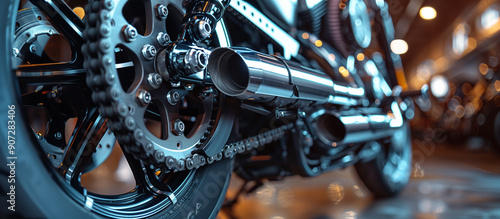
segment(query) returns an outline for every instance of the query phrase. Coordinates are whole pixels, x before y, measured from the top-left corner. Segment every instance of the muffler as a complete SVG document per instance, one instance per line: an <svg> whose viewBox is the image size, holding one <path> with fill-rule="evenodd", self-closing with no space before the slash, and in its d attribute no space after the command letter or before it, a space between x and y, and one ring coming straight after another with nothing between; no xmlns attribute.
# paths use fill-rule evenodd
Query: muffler
<svg viewBox="0 0 500 219"><path fill-rule="evenodd" d="M217 48L211 53L207 68L213 82L218 89L226 95L249 101L267 102L278 103L278 106L288 106L301 100L319 104L328 103L334 103L344 105L356 105L360 99L364 97L364 89L340 85L332 81L331 77L323 72L302 66L300 64L277 57L258 52L245 48Z"/></svg>
<svg viewBox="0 0 500 219"><path fill-rule="evenodd" d="M318 139L328 147L334 147L338 145L366 142L381 139L393 135L395 131L403 126L404 120L400 109L397 102L393 102L389 112L385 112L379 108L368 108L360 110L358 109L354 110L337 112L321 109L311 114L309 120L313 128L317 131Z"/></svg>

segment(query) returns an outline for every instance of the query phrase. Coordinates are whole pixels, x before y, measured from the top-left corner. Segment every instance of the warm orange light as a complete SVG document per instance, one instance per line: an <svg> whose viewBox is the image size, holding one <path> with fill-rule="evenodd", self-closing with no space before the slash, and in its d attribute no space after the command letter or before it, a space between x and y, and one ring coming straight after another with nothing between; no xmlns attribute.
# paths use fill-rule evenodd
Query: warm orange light
<svg viewBox="0 0 500 219"><path fill-rule="evenodd" d="M445 56L442 57L438 59L434 62L434 68L436 72L441 72L446 70L449 66L449 62L447 57Z"/></svg>
<svg viewBox="0 0 500 219"><path fill-rule="evenodd" d="M315 43L315 44L317 47L321 47L323 44L321 40L317 40Z"/></svg>
<svg viewBox="0 0 500 219"><path fill-rule="evenodd" d="M470 50L474 50L477 46L477 42L475 38L471 37L469 37L468 40L468 49Z"/></svg>
<svg viewBox="0 0 500 219"><path fill-rule="evenodd" d="M309 34L304 32L302 35L302 38L305 39L309 39L310 35L309 37Z"/></svg>
<svg viewBox="0 0 500 219"><path fill-rule="evenodd" d="M465 95L469 95L471 93L472 89L472 88L471 84L467 83L464 83L462 86L462 91Z"/></svg>
<svg viewBox="0 0 500 219"><path fill-rule="evenodd" d="M476 98L475 100L474 98L472 105L473 103L474 108L477 110L482 108L483 104L482 100L478 98Z"/></svg>
<svg viewBox="0 0 500 219"><path fill-rule="evenodd" d="M484 63L481 63L479 66L479 70L482 75L486 75L488 73L489 69L488 65Z"/></svg>
<svg viewBox="0 0 500 219"><path fill-rule="evenodd" d="M359 61L363 61L365 59L365 55L363 53L359 53L357 56L357 60Z"/></svg>
<svg viewBox="0 0 500 219"><path fill-rule="evenodd" d="M349 75L349 71L343 66L342 65L339 69L339 71L343 77L348 77Z"/></svg>
<svg viewBox="0 0 500 219"><path fill-rule="evenodd" d="M388 114L387 112L387 116L393 119L395 119L395 117L393 113L389 112Z"/></svg>
<svg viewBox="0 0 500 219"><path fill-rule="evenodd" d="M496 91L500 92L500 80L496 80L494 84Z"/></svg>
<svg viewBox="0 0 500 219"><path fill-rule="evenodd" d="M79 17L81 18L79 19L83 19L83 18L85 15L85 10L81 7L75 7L73 10L74 13Z"/></svg>
<svg viewBox="0 0 500 219"><path fill-rule="evenodd" d="M255 156L251 157L251 160L254 161L262 161L271 160L271 156L267 155L261 155L259 156Z"/></svg>
<svg viewBox="0 0 500 219"><path fill-rule="evenodd" d="M329 184L327 191L328 198L336 204L340 203L343 200L344 196L344 188L342 185L335 183L331 183L333 184Z"/></svg>

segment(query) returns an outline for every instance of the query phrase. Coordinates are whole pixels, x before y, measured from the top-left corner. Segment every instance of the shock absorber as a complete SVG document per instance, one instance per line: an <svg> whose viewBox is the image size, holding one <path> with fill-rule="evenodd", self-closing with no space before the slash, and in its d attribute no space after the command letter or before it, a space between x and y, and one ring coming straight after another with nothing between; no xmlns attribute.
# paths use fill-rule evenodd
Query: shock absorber
<svg viewBox="0 0 500 219"><path fill-rule="evenodd" d="M227 6L228 6L231 0L187 0L185 4L186 8L186 14L183 20L183 30L181 38L185 40L189 38L196 42L206 39L214 31L218 21L221 19Z"/></svg>

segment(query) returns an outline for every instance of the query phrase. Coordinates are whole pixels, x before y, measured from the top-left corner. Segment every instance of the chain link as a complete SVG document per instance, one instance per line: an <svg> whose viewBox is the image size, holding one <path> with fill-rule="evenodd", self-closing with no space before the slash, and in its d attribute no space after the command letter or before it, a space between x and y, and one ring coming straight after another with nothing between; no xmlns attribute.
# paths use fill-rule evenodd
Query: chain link
<svg viewBox="0 0 500 219"><path fill-rule="evenodd" d="M215 156L207 157L202 154L195 154L191 157L186 158L185 168L189 170L213 163L215 161L219 161L224 158L231 159L236 155L246 153L258 148L262 148L266 145L278 140L294 127L294 123L289 123L291 124L281 126L248 138L232 143L225 145L223 150Z"/></svg>

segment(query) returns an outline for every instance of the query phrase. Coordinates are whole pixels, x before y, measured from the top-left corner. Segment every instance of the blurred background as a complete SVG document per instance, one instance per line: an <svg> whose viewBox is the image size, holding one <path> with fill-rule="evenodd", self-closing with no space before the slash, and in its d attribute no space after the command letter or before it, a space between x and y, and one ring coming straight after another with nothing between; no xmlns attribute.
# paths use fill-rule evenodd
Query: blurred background
<svg viewBox="0 0 500 219"><path fill-rule="evenodd" d="M395 26L396 40L391 43L391 50L401 55L409 89L418 89L425 84L429 85L431 94L429 99L417 98L415 116L412 122L413 148L413 171L409 186L398 198L379 200L373 198L357 177L353 167L337 171L314 178L291 177L281 181L267 182L253 193L240 196L233 208L225 208L220 212L219 218L269 218L273 219L292 218L448 218L500 218L500 71L499 67L500 51L500 2L493 0L470 1L466 0L387 0ZM233 199L243 182L234 176L227 197Z"/></svg>

